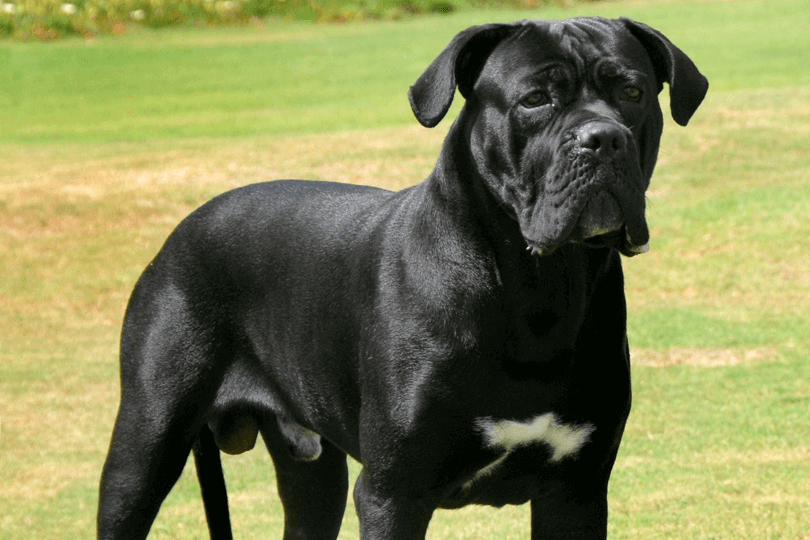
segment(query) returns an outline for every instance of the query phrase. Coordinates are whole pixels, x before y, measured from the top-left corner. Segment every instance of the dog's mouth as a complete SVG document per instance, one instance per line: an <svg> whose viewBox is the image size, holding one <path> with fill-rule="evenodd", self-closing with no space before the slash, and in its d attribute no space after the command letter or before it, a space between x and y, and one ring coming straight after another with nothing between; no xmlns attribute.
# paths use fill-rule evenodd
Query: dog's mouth
<svg viewBox="0 0 810 540"><path fill-rule="evenodd" d="M632 256L649 251L649 236L645 226L635 234L631 235L626 224L625 213L617 199L606 190L598 193L587 202L577 221L569 241L580 243L588 247L598 248L603 247L609 247L617 249L626 256ZM638 238L642 241L639 245L633 238Z"/></svg>
<svg viewBox="0 0 810 540"><path fill-rule="evenodd" d="M613 247L617 247L621 245L624 239L624 226L622 225L618 230L594 236L580 240L577 242L589 247L594 248Z"/></svg>
<svg viewBox="0 0 810 540"><path fill-rule="evenodd" d="M583 239L577 242L587 247L594 248L599 248L610 247L618 250L624 255L630 257L649 252L649 242L639 245L635 245L628 234L625 226L623 224L619 229L608 233L598 235Z"/></svg>
<svg viewBox="0 0 810 540"><path fill-rule="evenodd" d="M588 200L579 215L569 227L563 241L553 245L526 239L529 251L538 256L548 255L561 245L568 243L577 243L589 248L611 248L616 249L626 256L631 257L649 251L649 235L641 208L641 218L631 219L627 217L635 214L625 210L613 195L603 190Z"/></svg>
<svg viewBox="0 0 810 540"><path fill-rule="evenodd" d="M621 225L617 230L601 234L578 240L569 240L569 242L580 244L588 248L612 248L617 250L624 255L630 257L649 252L649 242L639 245L634 244L629 235L625 226ZM560 246L543 246L527 241L527 250L536 256L543 256L548 255Z"/></svg>

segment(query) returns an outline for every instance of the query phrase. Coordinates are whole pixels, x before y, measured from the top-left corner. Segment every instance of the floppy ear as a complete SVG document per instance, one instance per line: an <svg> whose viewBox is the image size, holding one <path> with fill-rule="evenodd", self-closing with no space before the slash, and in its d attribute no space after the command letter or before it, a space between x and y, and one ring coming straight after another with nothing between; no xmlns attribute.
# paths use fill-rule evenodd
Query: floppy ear
<svg viewBox="0 0 810 540"><path fill-rule="evenodd" d="M695 65L687 55L673 44L661 33L645 25L623 17L621 20L629 30L642 44L646 49L652 61L659 83L667 82L670 87L670 104L672 116L678 124L685 126L705 97L709 84L706 78L700 73Z"/></svg>
<svg viewBox="0 0 810 540"><path fill-rule="evenodd" d="M408 95L414 115L424 127L433 127L439 123L451 106L457 84L462 95L468 97L488 57L500 41L514 29L515 25L505 24L488 24L469 28L456 35L444 50L430 65L409 90Z"/></svg>

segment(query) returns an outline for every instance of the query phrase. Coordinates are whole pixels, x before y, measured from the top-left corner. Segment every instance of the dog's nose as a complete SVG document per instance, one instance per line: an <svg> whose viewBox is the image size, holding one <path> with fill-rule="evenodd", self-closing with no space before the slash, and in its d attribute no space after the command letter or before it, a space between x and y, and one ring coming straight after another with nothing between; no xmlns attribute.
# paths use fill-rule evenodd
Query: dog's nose
<svg viewBox="0 0 810 540"><path fill-rule="evenodd" d="M577 142L581 148L593 153L601 159L606 160L612 158L615 154L624 150L626 146L626 138L625 134L618 125L608 122L597 121L587 123L579 128L576 133Z"/></svg>

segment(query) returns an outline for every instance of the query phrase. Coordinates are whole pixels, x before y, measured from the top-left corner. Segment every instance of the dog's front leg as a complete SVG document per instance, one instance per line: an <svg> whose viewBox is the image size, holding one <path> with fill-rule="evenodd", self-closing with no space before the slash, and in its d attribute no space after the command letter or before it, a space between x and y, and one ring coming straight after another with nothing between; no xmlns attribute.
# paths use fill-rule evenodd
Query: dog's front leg
<svg viewBox="0 0 810 540"><path fill-rule="evenodd" d="M420 540L425 538L426 532L435 507L419 499L381 489L371 478L365 467L359 475L354 488L354 498L360 525L360 540Z"/></svg>
<svg viewBox="0 0 810 540"><path fill-rule="evenodd" d="M572 486L560 486L545 496L536 498L531 501L531 540L605 540L607 536L607 500L606 493L597 489L577 489Z"/></svg>

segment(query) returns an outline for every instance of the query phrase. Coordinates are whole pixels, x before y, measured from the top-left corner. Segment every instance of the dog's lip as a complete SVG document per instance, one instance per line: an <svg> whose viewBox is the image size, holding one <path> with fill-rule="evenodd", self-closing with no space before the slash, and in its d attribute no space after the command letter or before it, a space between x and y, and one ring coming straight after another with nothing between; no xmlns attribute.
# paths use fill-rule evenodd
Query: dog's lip
<svg viewBox="0 0 810 540"><path fill-rule="evenodd" d="M525 239L527 246L527 250L534 256L544 256L549 255L563 244L570 243L580 244L588 248L603 248L607 247L616 249L625 256L630 257L649 252L650 247L648 241L640 245L633 242L624 224L620 228L613 231L583 239L575 240L569 240L559 245L544 244L540 242Z"/></svg>
<svg viewBox="0 0 810 540"><path fill-rule="evenodd" d="M615 247L621 245L626 235L624 232L624 226L623 226L615 230L575 241L589 247L597 248L602 247Z"/></svg>
<svg viewBox="0 0 810 540"><path fill-rule="evenodd" d="M630 241L628 236L628 240L625 244L621 251L625 256L631 257L640 254L648 253L650 249L649 241L641 245L635 245Z"/></svg>
<svg viewBox="0 0 810 540"><path fill-rule="evenodd" d="M627 257L631 257L649 252L650 248L649 240L650 236L645 223L643 228L630 229L626 225L623 229L625 233L625 238L620 249L621 253ZM639 238L639 236L643 239L643 243L638 243L638 241L633 238Z"/></svg>
<svg viewBox="0 0 810 540"><path fill-rule="evenodd" d="M632 240L630 235L623 224L620 229L578 241L580 243L588 247L598 248L601 247L610 247L614 248L627 257L631 257L649 252L650 247L648 241L640 245L635 244Z"/></svg>

